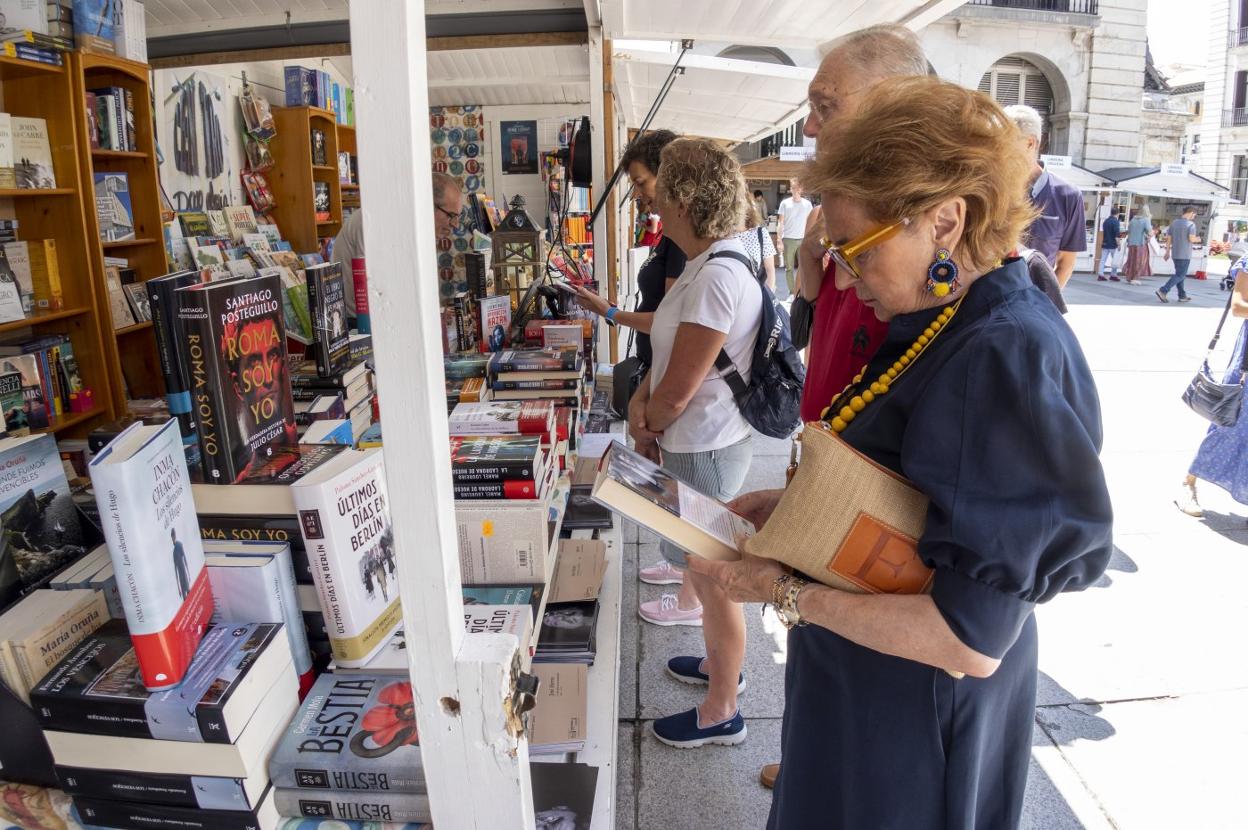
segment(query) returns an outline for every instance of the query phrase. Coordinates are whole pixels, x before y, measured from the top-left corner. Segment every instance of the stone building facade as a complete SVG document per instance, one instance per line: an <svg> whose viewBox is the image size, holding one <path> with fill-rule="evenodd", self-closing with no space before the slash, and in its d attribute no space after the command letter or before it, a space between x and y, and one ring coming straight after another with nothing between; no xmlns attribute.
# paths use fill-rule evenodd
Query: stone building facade
<svg viewBox="0 0 1248 830"><path fill-rule="evenodd" d="M1229 188L1232 201L1218 212L1219 230L1223 237L1248 221L1248 118L1248 0L1215 0L1210 5L1209 45L1204 93L1204 102L1196 167L1197 172Z"/></svg>

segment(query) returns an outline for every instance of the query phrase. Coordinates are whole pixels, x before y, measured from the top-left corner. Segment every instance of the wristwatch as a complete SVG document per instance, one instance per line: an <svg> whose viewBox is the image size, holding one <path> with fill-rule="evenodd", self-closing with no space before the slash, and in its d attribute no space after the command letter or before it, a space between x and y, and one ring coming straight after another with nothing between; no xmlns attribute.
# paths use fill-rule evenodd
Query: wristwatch
<svg viewBox="0 0 1248 830"><path fill-rule="evenodd" d="M801 617L798 607L798 600L801 592L809 583L804 580L789 574L784 574L774 580L772 590L772 601L781 622L788 629L807 624Z"/></svg>

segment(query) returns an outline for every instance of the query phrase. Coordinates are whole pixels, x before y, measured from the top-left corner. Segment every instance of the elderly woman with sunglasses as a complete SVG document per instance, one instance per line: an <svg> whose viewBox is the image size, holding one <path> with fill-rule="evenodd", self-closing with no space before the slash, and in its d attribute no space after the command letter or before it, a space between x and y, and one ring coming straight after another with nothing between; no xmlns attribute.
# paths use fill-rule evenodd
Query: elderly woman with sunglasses
<svg viewBox="0 0 1248 830"><path fill-rule="evenodd" d="M789 628L782 757L769 824L775 830L842 828L1009 828L1018 826L1027 778L1037 679L1036 604L1095 583L1112 553L1110 502L1098 456L1102 435L1097 391L1078 342L1050 300L1031 284L1025 263L1010 255L1032 215L1025 189L1029 162L1020 152L1016 128L989 97L930 77L883 80L856 116L821 141L807 184L821 195L838 285L855 291L890 328L878 353L824 413L831 429L863 455L909 480L930 502L917 552L933 572L930 594L850 594L786 574L773 560L748 556L729 564L690 557L688 570L716 581L737 601L779 601ZM758 524L766 522L783 491L747 494L732 504Z"/></svg>

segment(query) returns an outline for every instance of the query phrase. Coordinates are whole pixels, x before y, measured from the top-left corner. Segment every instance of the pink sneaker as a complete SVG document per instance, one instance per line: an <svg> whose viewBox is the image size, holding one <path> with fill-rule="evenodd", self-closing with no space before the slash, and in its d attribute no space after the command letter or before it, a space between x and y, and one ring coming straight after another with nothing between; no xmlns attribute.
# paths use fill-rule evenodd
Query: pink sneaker
<svg viewBox="0 0 1248 830"><path fill-rule="evenodd" d="M657 563L642 569L639 574L640 580L645 583L655 585L683 584L683 571L669 563L665 558Z"/></svg>
<svg viewBox="0 0 1248 830"><path fill-rule="evenodd" d="M677 594L663 594L660 600L640 603L639 616L645 621L662 626L674 626L678 625L697 626L702 626L702 606L692 610L683 610L679 608Z"/></svg>

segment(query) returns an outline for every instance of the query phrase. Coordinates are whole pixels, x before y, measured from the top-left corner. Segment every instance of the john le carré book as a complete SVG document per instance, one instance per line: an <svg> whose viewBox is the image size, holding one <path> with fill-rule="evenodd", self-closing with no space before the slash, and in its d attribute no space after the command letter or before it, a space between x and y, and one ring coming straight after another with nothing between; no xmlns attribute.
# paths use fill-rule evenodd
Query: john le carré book
<svg viewBox="0 0 1248 830"><path fill-rule="evenodd" d="M389 510L382 450L361 451L347 450L290 486L329 634L334 658L339 665L356 668L371 659L385 644L401 621L394 539Z"/></svg>
<svg viewBox="0 0 1248 830"><path fill-rule="evenodd" d="M297 444L295 417L287 362L280 280L275 276L261 276L190 285L177 291L192 402L206 482L226 485L240 481L250 469L266 462L275 446Z"/></svg>
<svg viewBox="0 0 1248 830"><path fill-rule="evenodd" d="M732 560L740 558L737 538L753 536L755 529L753 524L716 499L680 481L650 460L617 442L612 442L601 459L592 495L595 501L653 531L684 550L707 559Z"/></svg>
<svg viewBox="0 0 1248 830"><path fill-rule="evenodd" d="M344 280L339 263L325 263L309 267L305 271L315 339L317 372L320 377L332 377L341 373L350 367L350 343Z"/></svg>
<svg viewBox="0 0 1248 830"><path fill-rule="evenodd" d="M181 437L176 420L171 419L161 426L133 423L91 460L89 468L102 524L122 596L123 605L144 683L149 690L169 689L182 681L206 628L213 606L210 582L204 570L204 557Z"/></svg>
<svg viewBox="0 0 1248 830"><path fill-rule="evenodd" d="M269 771L274 787L289 789L411 793L424 793L426 788L410 681L364 674L339 675L323 673L307 695L270 760Z"/></svg>
<svg viewBox="0 0 1248 830"><path fill-rule="evenodd" d="M158 692L147 692L140 678L136 655L121 621L110 621L80 643L32 691L32 705L43 726L51 730L136 738L223 744L234 743L249 722L259 703L282 674L291 672L290 651L282 625L266 623L224 623L211 628L180 686Z"/></svg>

